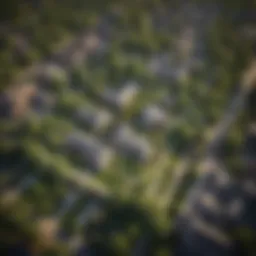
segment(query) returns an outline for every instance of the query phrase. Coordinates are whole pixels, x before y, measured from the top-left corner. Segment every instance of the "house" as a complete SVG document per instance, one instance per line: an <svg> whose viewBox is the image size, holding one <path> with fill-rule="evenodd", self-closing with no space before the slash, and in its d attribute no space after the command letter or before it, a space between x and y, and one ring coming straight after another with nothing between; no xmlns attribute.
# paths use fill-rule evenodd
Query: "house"
<svg viewBox="0 0 256 256"><path fill-rule="evenodd" d="M117 151L124 155L129 157L130 158L143 162L147 161L151 156L153 152L153 151L150 144L145 138L140 136L133 131L129 126L125 125L122 125L118 127L113 136L112 141Z"/></svg>
<svg viewBox="0 0 256 256"><path fill-rule="evenodd" d="M166 114L165 111L156 105L150 105L143 109L140 116L140 122L143 128L148 129L161 128L166 127L168 119Z"/></svg>
<svg viewBox="0 0 256 256"><path fill-rule="evenodd" d="M190 68L188 64L186 63L178 63L178 61L174 59L174 56L170 56L167 52L166 54L163 54L159 55L159 54L152 56L150 61L149 62L148 66L149 72L162 79L171 79L175 82L179 83L185 81L188 77L188 73Z"/></svg>
<svg viewBox="0 0 256 256"><path fill-rule="evenodd" d="M74 158L79 160L79 162L87 166L87 167L98 171L104 169L109 165L113 158L113 151L104 145L94 137L91 136L91 135L79 133L73 133L68 136L68 137L66 141L66 147L69 154L71 154Z"/></svg>
<svg viewBox="0 0 256 256"><path fill-rule="evenodd" d="M122 110L131 105L131 104L139 92L139 87L137 83L133 81L130 81L126 83L121 87L117 89L110 88L106 88L105 92L104 90L101 96L103 100L104 101L110 105L114 107L118 108L118 110Z"/></svg>
<svg viewBox="0 0 256 256"><path fill-rule="evenodd" d="M80 124L85 126L93 130L94 131L98 131L108 127L111 123L113 119L113 117L111 113L106 110L102 109L92 108L94 107L89 107L85 106L87 107L82 107L77 110L75 114L75 118Z"/></svg>

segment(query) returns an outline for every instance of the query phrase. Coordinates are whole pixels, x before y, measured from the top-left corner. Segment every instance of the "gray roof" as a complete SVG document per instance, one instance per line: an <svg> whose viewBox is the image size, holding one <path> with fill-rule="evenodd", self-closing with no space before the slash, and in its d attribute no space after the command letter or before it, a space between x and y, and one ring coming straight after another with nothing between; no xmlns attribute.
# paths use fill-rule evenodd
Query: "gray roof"
<svg viewBox="0 0 256 256"><path fill-rule="evenodd" d="M161 55L157 54L157 55L152 56L150 62L149 60L148 68L150 72L157 76L162 77L160 78L172 79L175 81L180 82L184 81L188 76L190 68L189 62L188 61L184 63L179 64L175 61L174 57L170 56L167 53L166 55L162 54Z"/></svg>
<svg viewBox="0 0 256 256"><path fill-rule="evenodd" d="M141 124L142 124L144 128L149 129L159 127L165 127L167 124L168 119L167 114L165 111L156 105L150 105L143 110L142 111L140 118L141 116Z"/></svg>
<svg viewBox="0 0 256 256"><path fill-rule="evenodd" d="M69 151L77 154L88 167L96 170L100 170L106 168L113 158L113 151L106 146L101 143L101 142L91 135L79 133L73 133L68 136L66 143L66 146Z"/></svg>
<svg viewBox="0 0 256 256"><path fill-rule="evenodd" d="M117 149L119 151L125 155L133 158L140 161L147 161L152 155L153 151L151 146L149 142L143 137L139 135L134 131L127 125L123 125L119 126L115 133L113 137L113 141L114 145Z"/></svg>
<svg viewBox="0 0 256 256"><path fill-rule="evenodd" d="M139 91L139 88L137 83L133 81L128 81L130 82L126 82L122 87L117 89L107 88L106 89L102 94L102 97L104 101L113 106L119 108L117 109L122 109L130 105L133 101L137 95Z"/></svg>
<svg viewBox="0 0 256 256"><path fill-rule="evenodd" d="M96 131L97 130L103 129L110 125L113 119L113 117L111 113L104 109L99 109L91 107L86 107L88 106L80 108L76 111L75 116L76 120L82 124L86 125L87 126Z"/></svg>

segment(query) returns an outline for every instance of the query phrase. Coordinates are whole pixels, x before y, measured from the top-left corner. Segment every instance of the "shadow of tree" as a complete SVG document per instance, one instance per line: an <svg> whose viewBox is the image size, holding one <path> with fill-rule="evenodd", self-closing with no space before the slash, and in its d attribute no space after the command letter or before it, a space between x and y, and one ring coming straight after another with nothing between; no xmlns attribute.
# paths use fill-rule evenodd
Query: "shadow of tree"
<svg viewBox="0 0 256 256"><path fill-rule="evenodd" d="M159 230L156 227L149 214L144 210L132 203L113 201L106 202L106 213L104 218L98 223L91 223L84 231L85 244L78 254L79 255L85 255L89 251L93 255L141 255L139 256L148 255L170 255L168 254L158 254L169 250L168 245L168 238L163 236Z"/></svg>

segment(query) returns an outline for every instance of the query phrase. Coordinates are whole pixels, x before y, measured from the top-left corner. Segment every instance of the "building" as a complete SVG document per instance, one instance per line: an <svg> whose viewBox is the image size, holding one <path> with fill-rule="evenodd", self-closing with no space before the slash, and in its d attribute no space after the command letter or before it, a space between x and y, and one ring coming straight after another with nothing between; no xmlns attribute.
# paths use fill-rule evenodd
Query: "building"
<svg viewBox="0 0 256 256"><path fill-rule="evenodd" d="M86 107L88 106L84 107L83 107L77 110L75 114L75 118L81 125L89 128L93 130L94 131L98 131L108 127L111 123L113 119L113 117L111 113L104 109L99 109L91 107Z"/></svg>
<svg viewBox="0 0 256 256"><path fill-rule="evenodd" d="M150 129L159 128L163 128L167 126L168 119L167 114L165 111L158 106L156 105L150 105L143 109L140 116L140 122L141 126L147 130Z"/></svg>
<svg viewBox="0 0 256 256"><path fill-rule="evenodd" d="M150 144L144 137L140 136L133 131L128 125L122 125L118 127L113 136L112 141L117 151L126 156L129 158L133 159L140 162L146 162L152 155L153 151Z"/></svg>
<svg viewBox="0 0 256 256"><path fill-rule="evenodd" d="M113 151L104 145L98 140L91 135L78 133L73 133L68 136L68 137L66 141L66 147L67 151L73 158L77 159L80 163L84 164L87 168L94 170L99 171L106 168L110 163L113 158Z"/></svg>
<svg viewBox="0 0 256 256"><path fill-rule="evenodd" d="M122 110L131 105L131 104L135 99L139 92L139 87L137 83L133 81L130 81L126 83L121 87L117 89L107 88L106 88L105 92L104 90L101 96L104 101L111 106L118 108L118 110Z"/></svg>

